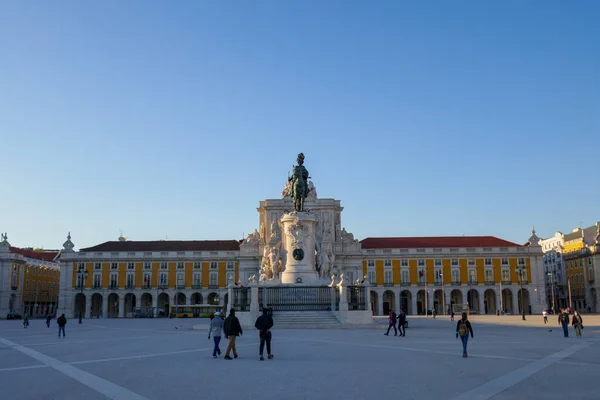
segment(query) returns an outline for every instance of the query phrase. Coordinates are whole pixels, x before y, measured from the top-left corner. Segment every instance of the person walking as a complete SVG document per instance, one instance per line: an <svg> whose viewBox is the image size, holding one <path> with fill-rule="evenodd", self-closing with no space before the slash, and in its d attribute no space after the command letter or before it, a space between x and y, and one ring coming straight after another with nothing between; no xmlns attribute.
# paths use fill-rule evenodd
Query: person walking
<svg viewBox="0 0 600 400"><path fill-rule="evenodd" d="M62 331L63 339L65 336L65 326L67 322L67 320L64 313L57 319L57 321L59 328L58 336L60 339L60 335Z"/></svg>
<svg viewBox="0 0 600 400"><path fill-rule="evenodd" d="M50 323L52 319L52 316L51 315L47 315L46 322L48 328L50 328Z"/></svg>
<svg viewBox="0 0 600 400"><path fill-rule="evenodd" d="M389 315L389 324L387 332L383 335L389 335L390 330L393 326L395 332L395 336L397 336L398 333L396 328L396 324L397 318L396 313L390 310Z"/></svg>
<svg viewBox="0 0 600 400"><path fill-rule="evenodd" d="M400 309L398 316L398 324L399 336L404 337L405 337L405 329L406 319L406 315L402 309Z"/></svg>
<svg viewBox="0 0 600 400"><path fill-rule="evenodd" d="M582 318L580 314L576 311L574 311L574 314L572 318L572 325L575 329L576 333L576 336L581 338L582 336L582 328L583 330Z"/></svg>
<svg viewBox="0 0 600 400"><path fill-rule="evenodd" d="M434 307L432 311L433 320L434 318L435 320L437 313L436 308Z"/></svg>
<svg viewBox="0 0 600 400"><path fill-rule="evenodd" d="M214 343L213 355L213 359L216 359L221 353L219 346L222 334L224 322L221 317L221 313L217 311L214 315L209 326L208 337L209 341L212 335Z"/></svg>
<svg viewBox="0 0 600 400"><path fill-rule="evenodd" d="M455 313L452 309L450 313L451 319L451 321L454 321L455 319Z"/></svg>
<svg viewBox="0 0 600 400"><path fill-rule="evenodd" d="M25 313L23 323L24 328L28 328L29 324L29 320L28 315L29 314Z"/></svg>
<svg viewBox="0 0 600 400"><path fill-rule="evenodd" d="M545 308L542 313L543 317L543 320L544 324L547 324L548 314L547 310Z"/></svg>
<svg viewBox="0 0 600 400"><path fill-rule="evenodd" d="M228 345L224 359L228 360L232 360L229 354L233 351L233 358L239 358L235 346L237 337L242 335L243 331L239 321L235 314L235 309L232 308L228 317L225 319L223 329L226 339L229 339Z"/></svg>
<svg viewBox="0 0 600 400"><path fill-rule="evenodd" d="M259 330L259 336L260 342L259 349L260 361L264 361L263 353L265 345L266 344L268 359L272 359L274 357L271 353L271 341L272 335L270 331L274 324L272 318L269 314L269 308L263 308L263 315L258 317L255 323L255 328Z"/></svg>
<svg viewBox="0 0 600 400"><path fill-rule="evenodd" d="M467 346L469 334L470 333L472 339L473 337L473 330L471 325L468 320L467 313L463 312L461 320L458 321L456 329L456 338L460 337L462 344L463 349L463 353L462 358L468 358L467 350Z"/></svg>
<svg viewBox="0 0 600 400"><path fill-rule="evenodd" d="M559 314L558 319L559 325L562 325L564 335L565 339L569 337L568 327L570 318L568 313L567 310L561 310L561 313Z"/></svg>

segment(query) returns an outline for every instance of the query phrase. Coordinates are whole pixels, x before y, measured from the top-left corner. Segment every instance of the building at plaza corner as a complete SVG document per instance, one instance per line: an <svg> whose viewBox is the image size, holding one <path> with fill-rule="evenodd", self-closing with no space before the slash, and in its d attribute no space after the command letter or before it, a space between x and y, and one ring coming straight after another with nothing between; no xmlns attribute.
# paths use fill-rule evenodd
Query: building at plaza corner
<svg viewBox="0 0 600 400"><path fill-rule="evenodd" d="M367 321L360 312L379 315L402 308L409 314L420 314L433 309L442 314L451 309L476 313L518 313L524 308L526 313L541 313L546 301L541 248L534 230L526 246L489 236L477 237L449 237L367 238L359 241L342 226L342 208L340 199L320 198L303 165L304 156L301 152L293 174L303 178L303 196L297 196L298 186L289 178L280 198L261 201L258 208L260 226L243 240L189 241L135 241L122 238L75 251L70 235L62 248L59 311L71 317L81 313L86 317L129 317L137 308L168 311L168 306L202 304L241 307L249 314L258 312L258 303L250 304L249 298L280 311L314 310L324 305L320 311L332 313L341 322ZM310 289L310 295L288 309L290 298L300 295L296 287ZM256 294L240 300L244 287L252 287ZM331 304L318 296L328 296L331 288Z"/></svg>
<svg viewBox="0 0 600 400"><path fill-rule="evenodd" d="M54 315L57 307L59 289L60 273L58 260L61 256L59 251L28 248L18 248L10 245L7 234L2 234L0 242L0 318L6 318L8 314L13 312L31 317L42 317L48 315Z"/></svg>

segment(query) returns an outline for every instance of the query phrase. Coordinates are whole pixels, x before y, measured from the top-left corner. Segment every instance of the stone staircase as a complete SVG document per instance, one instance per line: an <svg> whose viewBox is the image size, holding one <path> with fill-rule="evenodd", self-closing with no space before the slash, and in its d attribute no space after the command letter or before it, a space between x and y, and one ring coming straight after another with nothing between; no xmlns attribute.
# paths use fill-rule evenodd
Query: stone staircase
<svg viewBox="0 0 600 400"><path fill-rule="evenodd" d="M332 311L279 311L273 313L274 329L281 328L286 329L307 329L340 327L342 325Z"/></svg>

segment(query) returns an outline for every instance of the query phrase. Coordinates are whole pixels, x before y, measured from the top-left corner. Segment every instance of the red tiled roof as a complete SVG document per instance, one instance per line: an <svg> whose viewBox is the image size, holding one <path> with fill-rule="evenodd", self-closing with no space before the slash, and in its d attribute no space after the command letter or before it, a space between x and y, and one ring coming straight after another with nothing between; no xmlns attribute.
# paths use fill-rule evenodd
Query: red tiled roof
<svg viewBox="0 0 600 400"><path fill-rule="evenodd" d="M234 240L218 240L196 241L169 241L161 240L159 241L110 241L91 247L80 249L83 252L138 252L165 251L239 251L240 241Z"/></svg>
<svg viewBox="0 0 600 400"><path fill-rule="evenodd" d="M49 262L53 262L61 252L57 251L36 251L14 247L10 247L10 252L12 253L21 255L29 258L41 260Z"/></svg>
<svg viewBox="0 0 600 400"><path fill-rule="evenodd" d="M459 247L463 248L486 247L521 247L521 245L491 236L455 236L453 237L410 237L366 238L361 241L362 248L369 249L374 249L387 248L391 249L398 248L455 248Z"/></svg>

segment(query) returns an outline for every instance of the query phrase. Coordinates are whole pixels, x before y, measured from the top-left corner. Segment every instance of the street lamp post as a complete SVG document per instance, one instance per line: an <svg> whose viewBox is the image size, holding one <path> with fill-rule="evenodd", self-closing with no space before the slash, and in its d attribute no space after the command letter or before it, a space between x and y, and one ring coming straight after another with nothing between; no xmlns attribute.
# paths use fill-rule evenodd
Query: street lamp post
<svg viewBox="0 0 600 400"><path fill-rule="evenodd" d="M88 271L86 270L78 270L77 273L78 280L80 287L80 294L83 295L84 284L88 276ZM78 324L82 324L82 315L84 311L84 306L83 308L84 303L82 299L79 300L81 300L80 305Z"/></svg>
<svg viewBox="0 0 600 400"><path fill-rule="evenodd" d="M515 267L519 277L521 297L521 298L522 320L526 320L525 313L524 301L523 284L523 276L526 272L526 267L523 265L519 265Z"/></svg>
<svg viewBox="0 0 600 400"><path fill-rule="evenodd" d="M551 272L546 275L550 276L551 285L552 295L552 311L554 314L555 310L555 295L554 288L553 273Z"/></svg>

